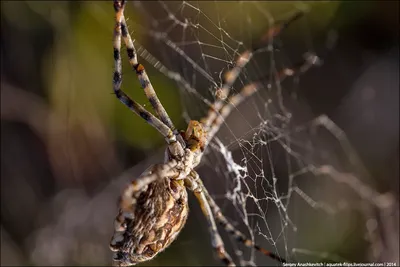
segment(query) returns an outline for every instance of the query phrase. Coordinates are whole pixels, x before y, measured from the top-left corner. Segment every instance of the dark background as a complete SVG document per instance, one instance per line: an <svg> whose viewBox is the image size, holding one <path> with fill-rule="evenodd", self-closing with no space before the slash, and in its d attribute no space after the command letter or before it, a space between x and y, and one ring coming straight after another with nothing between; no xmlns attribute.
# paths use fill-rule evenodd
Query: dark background
<svg viewBox="0 0 400 267"><path fill-rule="evenodd" d="M164 143L158 133L122 106L111 94L113 9L110 2L1 1L1 265L108 265L112 256L107 247L116 210L116 200L125 183L156 161L162 160ZM374 200L359 198L343 213L327 218L294 196L295 205L289 214L302 231L289 234L288 249L276 244L279 251L294 261L394 261L399 262L398 246L399 146L399 100L398 1L340 1L324 5L306 4L311 10L293 31L279 39L283 45L276 59L277 65L287 65L297 61L306 50L313 50L323 59L324 65L311 70L298 81L289 80L284 85L288 88L285 105L299 118L300 124L325 114L342 129L362 161L353 166L349 150L335 151L346 142L342 135L307 132L291 137L298 142L317 141L331 148L324 162L352 174L361 182L354 191L341 190L352 186L334 179L333 185L316 177L306 178L298 186L313 196L318 203L331 202L339 205L340 200L351 199L364 183L377 195ZM195 201L191 198L191 214L186 226L173 246L147 265L209 265L218 263L212 251L205 221ZM148 2L139 8L131 2L127 7L128 23L137 34L134 38L167 66L172 65L189 81L193 70L186 68L181 57L168 54L165 44L156 41L142 29L155 27L142 11L151 12L157 21L163 14L159 3ZM185 114L196 120L206 113L206 108L144 61L154 86L161 100L177 126L185 130ZM199 171L212 194L222 195L227 186L217 181L219 171L212 159L218 154L212 151ZM244 117L232 115L227 121L229 128L240 132ZM201 2L202 10L209 15L224 14L211 2ZM281 187L287 190L288 166L278 166L277 171L283 178ZM124 84L138 86L135 75L126 68ZM228 202L216 198L231 218L238 218ZM226 127L218 135L224 143L235 143ZM139 89L129 93L142 104L147 102ZM260 32L262 22L254 18L250 32ZM203 84L199 80L198 91L204 98L210 98ZM247 34L235 31L227 25L227 30L237 34L235 38L250 39ZM271 15L283 18L284 13L277 4ZM247 121L252 120L245 107L239 110ZM313 151L321 154L325 151L313 142ZM234 144L232 150L240 160L243 156ZM227 236L223 235L229 248L234 244ZM271 250L272 245L261 238L261 243ZM257 258L259 264L268 264L272 261ZM320 161L311 156L310 161L319 165ZM180 32L171 32L170 39L176 37ZM187 51L189 57L196 57L195 52ZM281 147L274 155L285 154ZM371 205L375 200L383 205ZM344 176L346 182L352 178Z"/></svg>

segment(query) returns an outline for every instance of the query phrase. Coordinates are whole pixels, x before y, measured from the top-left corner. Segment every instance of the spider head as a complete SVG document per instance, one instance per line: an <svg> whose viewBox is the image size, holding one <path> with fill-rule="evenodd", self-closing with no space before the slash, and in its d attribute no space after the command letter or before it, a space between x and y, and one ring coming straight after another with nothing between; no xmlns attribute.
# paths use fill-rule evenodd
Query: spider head
<svg viewBox="0 0 400 267"><path fill-rule="evenodd" d="M199 150L203 152L205 144L206 140L206 134L200 122L193 120L189 122L188 127L186 131L183 136L187 146L191 151L195 151Z"/></svg>

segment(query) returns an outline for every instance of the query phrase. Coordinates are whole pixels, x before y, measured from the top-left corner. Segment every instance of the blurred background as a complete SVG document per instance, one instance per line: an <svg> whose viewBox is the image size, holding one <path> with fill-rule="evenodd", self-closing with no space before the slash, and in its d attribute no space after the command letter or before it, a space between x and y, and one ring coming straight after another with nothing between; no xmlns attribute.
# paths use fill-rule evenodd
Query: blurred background
<svg viewBox="0 0 400 267"><path fill-rule="evenodd" d="M264 246L293 261L399 262L399 41L398 1L274 2L244 3L200 2L128 2L126 16L140 56L161 101L178 128L184 130L188 119L198 119L207 113L206 100L213 101L214 85L221 81L221 73L233 65L235 55L253 44L272 20L283 20L300 8L307 9L308 13L278 38L276 51L260 51L238 81L243 84L297 63L306 52L315 52L324 62L300 77L292 78L246 102L228 118L217 137L230 150L237 164L255 164L266 172L263 177L277 176L278 180L276 188L267 178L257 185L257 180L245 180L260 173L248 173L241 183L255 185L247 190L258 200L239 207L229 195L235 185L228 170L230 164L218 149L211 148L199 170L209 191L236 225ZM1 266L22 265L110 265L112 255L108 248L117 209L116 201L125 184L145 170L150 165L163 160L164 141L156 131L122 105L112 93L113 56L112 43L114 12L111 1L1 1ZM171 247L144 266L188 265L199 266L220 264L212 250L206 224L195 199L190 195L191 212L186 226ZM225 243L237 263L267 265L275 263L239 246L223 232ZM140 103L149 106L124 54L124 90ZM169 78L160 69L158 61L172 72L177 73L195 89L191 91ZM281 122L266 130L259 124L291 113L290 123ZM280 197L268 198L269 194L277 192L291 200L284 212L279 207ZM283 135L269 147L262 144L269 132ZM247 163L257 155L264 155L260 163ZM322 174L304 168L311 165L321 169ZM194 22L184 31L179 22ZM201 66L207 74L200 74L194 66ZM204 43L216 43L216 50ZM250 143L250 155L243 150ZM157 33L166 34L163 40ZM287 140L293 147L287 148Z"/></svg>

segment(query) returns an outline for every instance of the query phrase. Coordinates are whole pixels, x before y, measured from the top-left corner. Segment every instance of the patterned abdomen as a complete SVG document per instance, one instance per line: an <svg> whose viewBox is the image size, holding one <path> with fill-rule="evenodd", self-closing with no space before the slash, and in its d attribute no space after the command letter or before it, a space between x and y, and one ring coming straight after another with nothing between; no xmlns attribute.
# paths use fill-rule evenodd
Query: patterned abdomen
<svg viewBox="0 0 400 267"><path fill-rule="evenodd" d="M114 257L114 265L121 266L133 265L137 263L152 259L156 254L162 251L176 238L186 221L188 214L187 192L182 180L179 181L166 178L160 179L146 186L142 191L135 193L128 187L125 192L120 203L120 210L115 222L115 231L110 244L110 248L115 252Z"/></svg>

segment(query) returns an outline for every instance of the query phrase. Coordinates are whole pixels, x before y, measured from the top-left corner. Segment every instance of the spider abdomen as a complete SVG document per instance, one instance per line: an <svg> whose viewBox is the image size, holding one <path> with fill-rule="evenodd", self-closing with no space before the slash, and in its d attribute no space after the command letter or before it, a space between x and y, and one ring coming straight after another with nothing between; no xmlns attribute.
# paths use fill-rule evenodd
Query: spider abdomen
<svg viewBox="0 0 400 267"><path fill-rule="evenodd" d="M122 266L131 265L152 259L158 253L164 250L177 236L185 224L188 214L187 192L182 180L179 181L166 178L161 179L149 184L144 190L132 194L130 199L122 199L118 216L116 218L115 231L110 244L111 249L115 251L114 260L116 265Z"/></svg>

